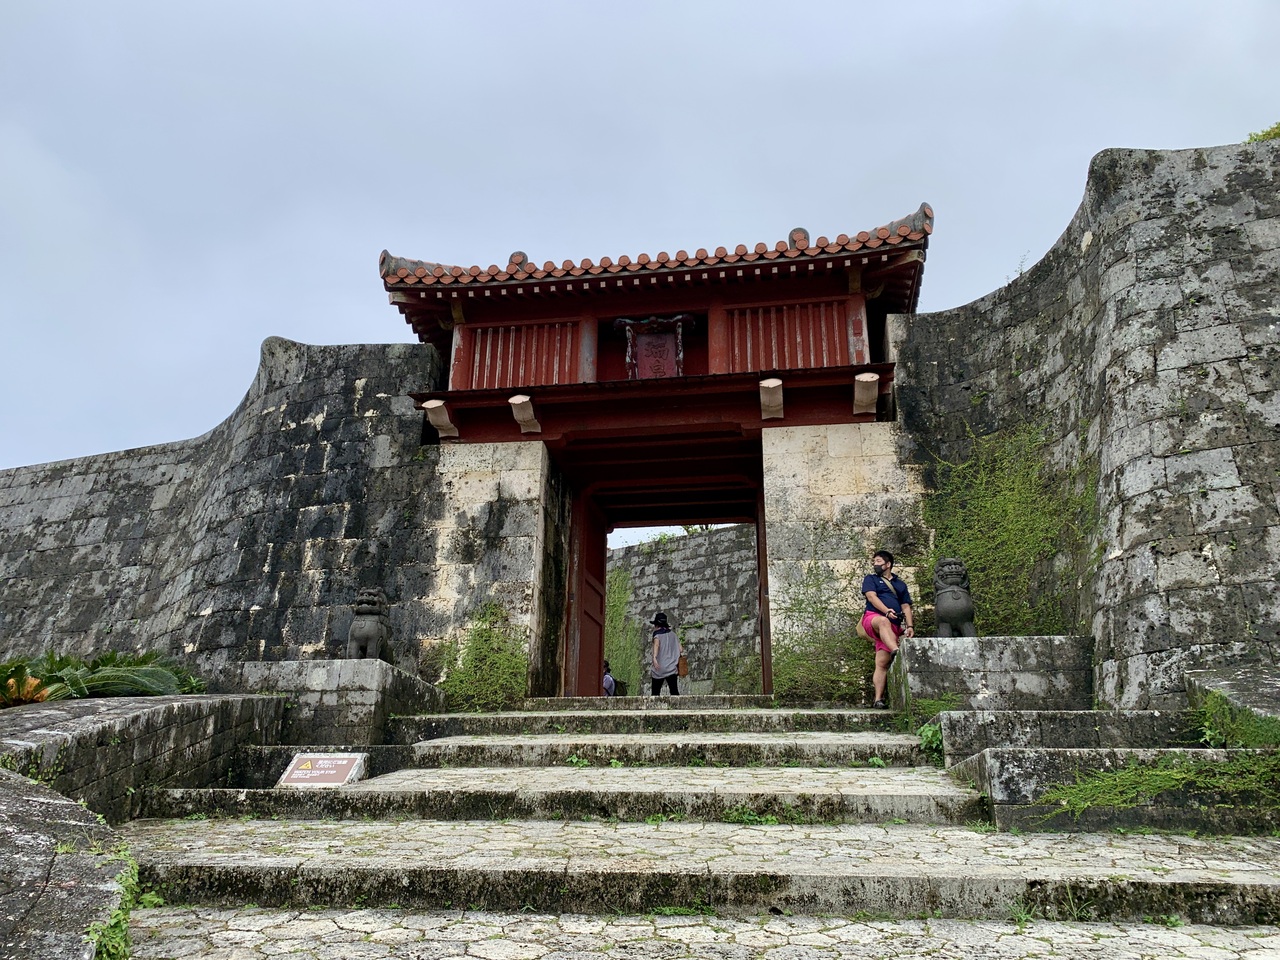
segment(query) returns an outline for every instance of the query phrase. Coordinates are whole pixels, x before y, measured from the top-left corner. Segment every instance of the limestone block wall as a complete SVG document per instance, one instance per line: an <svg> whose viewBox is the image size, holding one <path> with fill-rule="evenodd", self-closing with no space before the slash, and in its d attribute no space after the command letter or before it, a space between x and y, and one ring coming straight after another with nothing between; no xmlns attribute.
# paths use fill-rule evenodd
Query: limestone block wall
<svg viewBox="0 0 1280 960"><path fill-rule="evenodd" d="M1275 662L1280 620L1280 349L1280 143L1271 142L1180 151L1108 150L1093 159L1083 202L1061 239L1039 264L1009 286L960 309L893 320L897 396L907 453L919 463L966 455L968 430L985 433L1031 420L1047 424L1057 466L1092 460L1099 468L1099 564L1052 572L1057 582L1077 591L1095 642L1096 694L1113 706L1174 706L1183 702L1185 669L1261 656Z"/></svg>
<svg viewBox="0 0 1280 960"><path fill-rule="evenodd" d="M278 743L285 706L284 698L257 696L177 696L173 697L133 697L64 701L7 708L0 717L0 765L45 783L64 796L85 801L89 808L115 823L138 816L144 787L195 787L212 785L227 778L241 746Z"/></svg>
<svg viewBox="0 0 1280 960"><path fill-rule="evenodd" d="M865 607L859 589L863 576L870 572L870 553L885 548L898 555L918 554L928 539L921 522L923 483L921 470L903 461L901 430L894 423L857 423L792 427L772 427L762 432L768 576L772 633L775 643L785 643L789 631L801 629L799 616L788 613L815 591L853 614ZM914 588L915 571L904 565L895 571Z"/></svg>
<svg viewBox="0 0 1280 960"><path fill-rule="evenodd" d="M641 625L641 648L635 652L648 670L647 657L651 651L649 622L658 610L665 611L680 631L689 659L690 674L680 689L695 694L725 692L723 677L737 668L744 669L759 652L759 617L756 537L754 525L742 524L609 550L608 569L624 569L631 575L632 595L627 614Z"/></svg>
<svg viewBox="0 0 1280 960"><path fill-rule="evenodd" d="M430 525L447 511L434 479L439 448L420 448L421 417L405 394L434 386L440 365L434 350L419 345L308 346L272 337L263 344L261 366L245 399L226 421L199 439L0 472L0 657L49 649L86 655L106 649L157 649L185 658L208 675L237 660L321 657L344 648L356 589L381 585L390 597L393 644L398 662L415 670L417 637L444 628L436 609L423 601L435 591L436 549Z"/></svg>
<svg viewBox="0 0 1280 960"><path fill-rule="evenodd" d="M470 614L487 600L500 603L514 625L528 637L530 654L530 690L536 695L555 695L559 678L559 645L564 603L564 571L567 546L569 501L541 441L445 445L436 449L434 489L437 499L418 533L435 545L433 575L420 600L429 629L422 635L426 643L452 639L465 630Z"/></svg>

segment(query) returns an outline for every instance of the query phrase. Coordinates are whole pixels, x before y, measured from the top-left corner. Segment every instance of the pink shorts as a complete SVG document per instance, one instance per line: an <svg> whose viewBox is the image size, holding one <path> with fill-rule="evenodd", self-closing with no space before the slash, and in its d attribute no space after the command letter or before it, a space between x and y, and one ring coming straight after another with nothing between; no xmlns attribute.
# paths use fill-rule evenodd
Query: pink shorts
<svg viewBox="0 0 1280 960"><path fill-rule="evenodd" d="M862 626L867 635L873 639L875 651L884 650L888 652L892 652L889 647L885 645L872 625L874 619L883 615L875 611L866 611L862 619ZM889 619L890 626L896 638L903 634L903 627Z"/></svg>

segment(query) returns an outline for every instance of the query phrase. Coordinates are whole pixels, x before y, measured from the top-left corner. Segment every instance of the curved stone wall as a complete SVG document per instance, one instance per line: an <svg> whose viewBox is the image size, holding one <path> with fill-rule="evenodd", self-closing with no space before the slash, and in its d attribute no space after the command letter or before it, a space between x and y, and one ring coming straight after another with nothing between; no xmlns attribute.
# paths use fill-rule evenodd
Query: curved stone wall
<svg viewBox="0 0 1280 960"><path fill-rule="evenodd" d="M161 650L185 658L210 674L232 661L319 656L344 644L351 602L359 585L382 585L394 601L428 597L436 591L435 537L430 527L438 447L421 448L421 418L406 393L433 388L440 362L433 348L416 345L308 346L272 337L263 344L260 369L244 401L220 426L193 440L0 472L0 658L47 649L88 656L109 649ZM440 626L438 613L412 601L392 604L393 637L417 637ZM396 655L413 670L418 651L402 642Z"/></svg>
<svg viewBox="0 0 1280 960"><path fill-rule="evenodd" d="M1096 689L1100 700L1118 706L1161 706L1182 701L1186 668L1260 656L1275 660L1280 603L1280 397L1280 142L1181 151L1108 150L1091 164L1084 200L1066 232L1041 262L1010 285L967 306L939 313L893 318L890 335L899 365L896 380L900 417L910 439L904 455L923 463L964 457L970 428L980 435L1033 419L1048 424L1058 467L1095 457L1099 468L1099 566L1053 574L1076 590L1095 640Z"/></svg>

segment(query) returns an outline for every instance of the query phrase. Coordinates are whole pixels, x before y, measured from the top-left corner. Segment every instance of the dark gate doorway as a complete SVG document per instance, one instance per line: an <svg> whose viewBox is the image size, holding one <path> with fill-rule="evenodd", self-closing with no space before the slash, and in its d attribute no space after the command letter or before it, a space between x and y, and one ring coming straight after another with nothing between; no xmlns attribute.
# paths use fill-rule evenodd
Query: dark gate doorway
<svg viewBox="0 0 1280 960"><path fill-rule="evenodd" d="M762 688L766 694L772 693L772 680L762 499L762 454L760 438L730 427L698 425L684 430L669 427L662 435L643 434L567 437L548 448L573 492L569 590L563 689L566 696L599 696L601 691L607 533L616 527L722 523L752 523L756 528Z"/></svg>

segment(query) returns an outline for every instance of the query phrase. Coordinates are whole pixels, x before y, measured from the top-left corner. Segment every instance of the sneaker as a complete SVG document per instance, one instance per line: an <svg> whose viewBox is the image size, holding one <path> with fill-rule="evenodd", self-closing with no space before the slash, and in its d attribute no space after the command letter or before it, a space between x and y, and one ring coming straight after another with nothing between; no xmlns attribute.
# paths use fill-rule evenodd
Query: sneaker
<svg viewBox="0 0 1280 960"><path fill-rule="evenodd" d="M889 704L884 700L876 700L872 705L872 709L885 710L889 709Z"/></svg>

